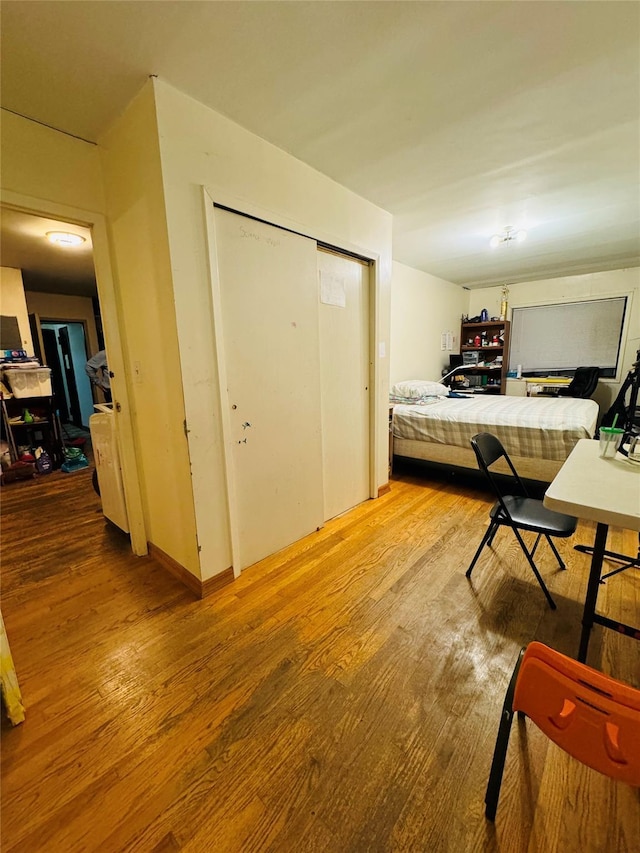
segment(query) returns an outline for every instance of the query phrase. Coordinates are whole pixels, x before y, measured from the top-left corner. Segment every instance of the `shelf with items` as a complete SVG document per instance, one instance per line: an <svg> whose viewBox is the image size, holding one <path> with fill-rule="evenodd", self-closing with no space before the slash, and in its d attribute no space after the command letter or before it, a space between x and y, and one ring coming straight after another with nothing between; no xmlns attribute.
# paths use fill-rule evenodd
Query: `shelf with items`
<svg viewBox="0 0 640 853"><path fill-rule="evenodd" d="M59 467L63 460L63 444L59 424L52 397L48 396L24 397L12 397L8 398L3 395L1 403L2 409L2 433L7 442L12 463L20 462L20 457L26 452L32 455L36 448L40 447L47 452L55 467Z"/></svg>
<svg viewBox="0 0 640 853"><path fill-rule="evenodd" d="M505 394L508 366L510 321L498 320L489 320L485 322L463 322L461 326L461 353L463 357L463 372L469 381L474 377L480 377L480 390L496 393ZM474 382L469 382L474 387ZM475 364L473 357L475 353Z"/></svg>
<svg viewBox="0 0 640 853"><path fill-rule="evenodd" d="M469 385L469 390L478 393L485 393L504 394L506 389L501 380L501 373L495 369L486 369L480 368L476 370L471 370L465 369L464 376Z"/></svg>

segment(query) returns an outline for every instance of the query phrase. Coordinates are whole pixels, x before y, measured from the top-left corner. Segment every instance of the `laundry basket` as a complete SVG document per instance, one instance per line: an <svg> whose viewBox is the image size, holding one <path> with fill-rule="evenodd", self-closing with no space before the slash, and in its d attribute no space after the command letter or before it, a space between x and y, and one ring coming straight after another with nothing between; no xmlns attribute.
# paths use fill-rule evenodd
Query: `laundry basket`
<svg viewBox="0 0 640 853"><path fill-rule="evenodd" d="M39 367L37 368L4 368L4 375L8 382L14 397L19 398L25 398L52 395L51 374L51 369L47 367Z"/></svg>

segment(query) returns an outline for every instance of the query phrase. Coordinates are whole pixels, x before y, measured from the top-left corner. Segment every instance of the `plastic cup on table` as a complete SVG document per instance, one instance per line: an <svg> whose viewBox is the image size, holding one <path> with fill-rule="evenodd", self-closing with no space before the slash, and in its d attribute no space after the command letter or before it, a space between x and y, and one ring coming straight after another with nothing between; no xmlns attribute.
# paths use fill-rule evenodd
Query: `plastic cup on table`
<svg viewBox="0 0 640 853"><path fill-rule="evenodd" d="M599 454L601 458L614 458L620 445L624 431L623 429L612 427L601 427L599 441Z"/></svg>

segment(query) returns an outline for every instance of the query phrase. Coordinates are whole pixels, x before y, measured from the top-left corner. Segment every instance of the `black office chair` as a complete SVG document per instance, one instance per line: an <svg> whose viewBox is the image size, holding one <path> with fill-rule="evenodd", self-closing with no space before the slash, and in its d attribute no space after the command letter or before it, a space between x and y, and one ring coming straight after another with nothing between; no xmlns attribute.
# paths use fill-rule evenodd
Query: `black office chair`
<svg viewBox="0 0 640 853"><path fill-rule="evenodd" d="M552 536L566 538L575 532L577 524L576 518L547 509L540 500L530 498L523 483L499 439L488 433L480 433L471 438L471 444L476 456L480 470L486 475L494 490L498 499L490 511L490 523L466 573L466 577L470 578L473 569L485 545L491 545L499 526L511 527L551 608L557 608L542 578L534 561L535 553L542 535L546 538L559 563L561 569L567 568L551 539ZM503 458L512 472L511 489L515 485L519 495L505 494L495 475L489 468ZM527 548L520 531L531 531L538 535L531 551Z"/></svg>
<svg viewBox="0 0 640 853"><path fill-rule="evenodd" d="M575 371L574 375L569 385L558 390L559 396L565 396L585 399L590 397L596 389L598 383L600 372L600 367L578 367Z"/></svg>

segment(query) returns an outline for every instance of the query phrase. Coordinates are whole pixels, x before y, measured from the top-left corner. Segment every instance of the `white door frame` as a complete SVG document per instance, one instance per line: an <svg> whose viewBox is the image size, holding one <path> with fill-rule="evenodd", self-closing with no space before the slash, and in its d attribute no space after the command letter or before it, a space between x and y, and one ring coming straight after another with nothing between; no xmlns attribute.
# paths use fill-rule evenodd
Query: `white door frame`
<svg viewBox="0 0 640 853"><path fill-rule="evenodd" d="M114 398L114 411L120 443L123 482L129 522L132 552L138 556L146 555L148 551L132 424L128 374L125 370L124 349L125 345L120 332L120 305L117 297L112 271L106 219L102 214L17 193L3 189L0 193L0 203L5 207L85 226L91 229L93 248L93 258L102 320L110 367L114 374L113 390Z"/></svg>
<svg viewBox="0 0 640 853"><path fill-rule="evenodd" d="M226 358L223 344L220 278L217 261L217 246L214 209L216 205L224 207L236 213L257 219L273 226L290 230L347 254L355 254L369 262L369 370L370 374L369 423L370 440L369 447L369 498L377 498L376 464L380 441L379 432L376 428L376 418L380 372L376 355L378 351L379 285L379 256L355 246L339 245L333 239L310 233L308 228L278 215L273 211L264 210L241 199L230 197L226 191L209 188L202 186L202 200L206 231L207 257L212 297L213 324L219 383L218 389L224 452L227 504L233 573L236 578L240 574L238 557L240 553L236 512L236 487L231 450L232 432L225 389L228 385ZM388 440L385 431L385 449Z"/></svg>

